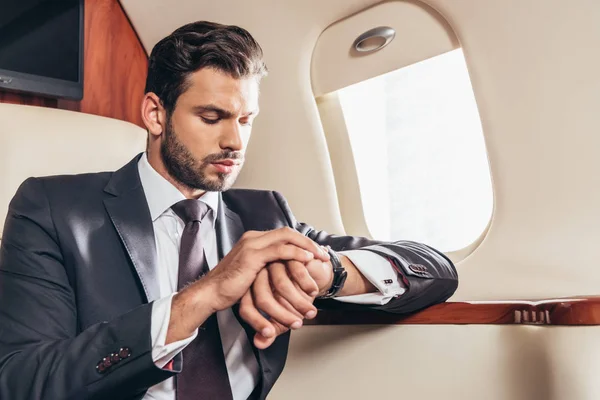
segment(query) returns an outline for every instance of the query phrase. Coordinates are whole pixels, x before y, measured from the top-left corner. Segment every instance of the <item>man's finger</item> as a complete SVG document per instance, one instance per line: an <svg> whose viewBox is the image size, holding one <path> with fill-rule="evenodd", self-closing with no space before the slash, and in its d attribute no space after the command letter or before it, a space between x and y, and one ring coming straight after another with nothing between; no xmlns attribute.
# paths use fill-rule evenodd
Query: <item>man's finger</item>
<svg viewBox="0 0 600 400"><path fill-rule="evenodd" d="M242 238L247 239L253 239L259 237L268 232L269 231L247 231L243 234Z"/></svg>
<svg viewBox="0 0 600 400"><path fill-rule="evenodd" d="M288 331L290 329L275 321L269 321L262 315L254 305L251 293L249 291L241 298L240 311L240 316L251 326L257 331L253 340L256 347L260 349L264 349L270 346L278 336Z"/></svg>
<svg viewBox="0 0 600 400"><path fill-rule="evenodd" d="M314 254L295 245L291 244L278 243L276 242L261 250L254 250L256 257L261 257L261 262L265 265L272 262L284 260L295 260L304 263L306 263L314 259Z"/></svg>
<svg viewBox="0 0 600 400"><path fill-rule="evenodd" d="M288 328L274 321L273 325L276 332L274 336L269 337L265 337L259 333L256 333L254 337L254 345L259 349L265 349L271 345L275 340L278 336L288 331Z"/></svg>
<svg viewBox="0 0 600 400"><path fill-rule="evenodd" d="M315 281L311 276L305 264L298 262L294 260L291 260L286 263L287 270L295 283L307 294L313 297L317 295L319 291L319 287Z"/></svg>
<svg viewBox="0 0 600 400"><path fill-rule="evenodd" d="M282 263L271 263L267 268L271 284L276 294L287 300L297 312L299 312L303 317L310 318L316 314L316 308L313 304L312 298L306 295L299 286L295 285L290 278L286 266Z"/></svg>
<svg viewBox="0 0 600 400"><path fill-rule="evenodd" d="M270 321L269 321L255 308L252 296L249 290L241 299L239 312L241 318L245 320L255 331L260 333L262 338L265 340L268 338L275 338L277 330Z"/></svg>
<svg viewBox="0 0 600 400"><path fill-rule="evenodd" d="M277 243L287 243L292 244L313 254L314 257L325 261L329 261L329 254L322 247L312 240L299 232L288 227L284 227L276 230L270 231L262 235L252 239L254 248L259 249L263 249Z"/></svg>
<svg viewBox="0 0 600 400"><path fill-rule="evenodd" d="M270 316L272 321L274 320L285 326L296 330L302 326L302 318L295 315L282 306L275 298L272 290L268 271L263 269L258 274L252 286L252 293L254 302L254 306L265 313Z"/></svg>
<svg viewBox="0 0 600 400"><path fill-rule="evenodd" d="M278 302L288 310L296 315L299 315L298 311L284 298L279 295L275 294L275 297ZM314 318L316 315L316 311L308 317L306 318L310 319Z"/></svg>

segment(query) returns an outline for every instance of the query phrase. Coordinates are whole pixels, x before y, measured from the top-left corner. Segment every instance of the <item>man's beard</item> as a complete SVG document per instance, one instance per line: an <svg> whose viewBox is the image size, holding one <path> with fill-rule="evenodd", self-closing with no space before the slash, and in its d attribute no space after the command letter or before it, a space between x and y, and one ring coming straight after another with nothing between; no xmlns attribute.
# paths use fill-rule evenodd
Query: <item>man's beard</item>
<svg viewBox="0 0 600 400"><path fill-rule="evenodd" d="M196 160L186 146L180 142L172 128L170 119L166 124L165 136L162 142L160 151L163 162L168 172L175 180L189 188L207 191L224 191L230 189L238 175L244 160L241 152L226 150L221 153L208 155L201 161ZM240 164L230 173L215 172L216 179L211 179L207 174L207 170L211 165L211 163L224 160L225 159L237 160Z"/></svg>

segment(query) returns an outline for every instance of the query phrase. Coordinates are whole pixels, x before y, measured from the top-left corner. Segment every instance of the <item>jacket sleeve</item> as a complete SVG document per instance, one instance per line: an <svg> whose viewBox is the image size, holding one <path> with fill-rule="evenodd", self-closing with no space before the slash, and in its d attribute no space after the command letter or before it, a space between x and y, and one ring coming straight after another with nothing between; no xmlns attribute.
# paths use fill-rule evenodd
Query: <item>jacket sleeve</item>
<svg viewBox="0 0 600 400"><path fill-rule="evenodd" d="M277 192L272 193L282 209L289 225L321 245L329 245L335 251L354 250L358 249L372 252L386 258L392 265L407 288L405 293L393 299L385 305L369 306L343 303L330 300L322 300L317 303L319 308L364 310L369 309L397 313L408 313L417 311L432 305L446 301L455 291L458 286L458 277L456 269L450 260L442 253L426 245L410 241L382 242L359 237L331 235L323 231L319 231L308 225L297 221L293 215L287 202L281 194Z"/></svg>
<svg viewBox="0 0 600 400"><path fill-rule="evenodd" d="M0 249L0 399L70 399L125 398L140 396L151 386L173 375L178 371L166 371L156 367L152 359L150 339L152 303L143 305L112 320L96 324L80 332L78 328L77 307L73 288L66 273L60 246L41 181L31 178L21 185L10 205ZM107 369L96 368L106 357L111 358Z"/></svg>

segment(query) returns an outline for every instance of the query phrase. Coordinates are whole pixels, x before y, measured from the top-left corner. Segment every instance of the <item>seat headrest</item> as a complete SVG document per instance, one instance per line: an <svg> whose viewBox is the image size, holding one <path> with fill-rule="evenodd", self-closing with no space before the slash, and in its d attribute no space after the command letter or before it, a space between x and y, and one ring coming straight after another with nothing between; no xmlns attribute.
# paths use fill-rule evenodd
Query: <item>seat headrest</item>
<svg viewBox="0 0 600 400"><path fill-rule="evenodd" d="M114 171L129 161L137 154L145 149L147 132L134 124L118 120L83 113L47 108L8 104L0 104L0 239L1 239L8 206L18 187L27 177L107 171Z"/></svg>

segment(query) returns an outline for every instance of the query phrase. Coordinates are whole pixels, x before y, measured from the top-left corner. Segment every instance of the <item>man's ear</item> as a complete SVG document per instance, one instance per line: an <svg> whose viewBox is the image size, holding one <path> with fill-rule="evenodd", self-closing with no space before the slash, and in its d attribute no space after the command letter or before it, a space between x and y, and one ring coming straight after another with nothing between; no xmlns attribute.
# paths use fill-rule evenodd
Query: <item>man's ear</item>
<svg viewBox="0 0 600 400"><path fill-rule="evenodd" d="M147 92L143 98L141 111L142 113L142 119L149 133L149 141L152 137L157 138L165 131L166 117L166 112L158 96L152 92Z"/></svg>

